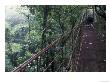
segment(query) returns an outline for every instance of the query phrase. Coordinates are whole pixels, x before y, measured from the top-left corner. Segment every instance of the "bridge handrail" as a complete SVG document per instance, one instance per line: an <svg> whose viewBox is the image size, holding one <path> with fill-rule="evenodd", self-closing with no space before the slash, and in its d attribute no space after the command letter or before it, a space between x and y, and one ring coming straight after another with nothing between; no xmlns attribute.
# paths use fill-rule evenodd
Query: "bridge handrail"
<svg viewBox="0 0 110 82"><path fill-rule="evenodd" d="M76 22L76 25L73 27L72 27L70 32L66 33L63 36L61 36L51 43L51 44L48 44L46 48L41 49L37 54L32 54L32 57L26 60L25 62L21 64L13 70L12 70L12 72L18 72L22 70L23 68L25 68L29 63L31 63L34 59L36 59L43 54L46 51L50 48L52 48L56 44L60 43L60 42L62 42L62 41L64 42L67 41L70 35L72 34L72 32L76 31L77 28L80 27L81 24L82 23L82 21L79 21L79 19L78 19L78 22ZM81 17L80 20L81 20ZM82 17L82 16L81 16Z"/></svg>

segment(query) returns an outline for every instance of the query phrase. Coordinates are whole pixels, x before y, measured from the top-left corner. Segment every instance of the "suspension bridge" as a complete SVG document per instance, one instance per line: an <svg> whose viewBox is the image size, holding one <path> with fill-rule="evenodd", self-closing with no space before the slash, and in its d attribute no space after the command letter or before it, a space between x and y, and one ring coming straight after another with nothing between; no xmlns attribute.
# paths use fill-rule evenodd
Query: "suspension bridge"
<svg viewBox="0 0 110 82"><path fill-rule="evenodd" d="M105 59L106 51L106 46L105 42L104 37L100 36L96 30L96 28L92 22L88 23L84 20L87 18L87 15L83 14L80 18L80 19L75 26L71 28L70 32L67 33L62 36L59 37L55 40L51 42L53 43L48 44L47 47L44 48L39 51L35 54L32 54L32 57L28 59L23 63L18 66L19 67L13 68L15 69L11 72L24 72L28 71L28 66L32 64L35 64L39 66L39 68L36 68L38 72L72 72L101 72L106 71L106 57ZM67 44L72 46L70 46L71 53L65 53L70 57L68 59L64 58L63 57L63 55L58 55L51 56L48 54L48 56L45 54L49 53L51 53L51 52L53 49L57 51L54 53L58 53L62 50L57 48L61 43L64 43L65 47ZM52 58L48 59L48 62L41 62L44 57L48 58L49 56ZM56 61L56 58L58 58L60 56L63 58L62 59L61 61ZM58 65L56 66L54 68L54 65ZM33 62L37 61L36 62L36 63ZM67 64L64 64L65 63Z"/></svg>

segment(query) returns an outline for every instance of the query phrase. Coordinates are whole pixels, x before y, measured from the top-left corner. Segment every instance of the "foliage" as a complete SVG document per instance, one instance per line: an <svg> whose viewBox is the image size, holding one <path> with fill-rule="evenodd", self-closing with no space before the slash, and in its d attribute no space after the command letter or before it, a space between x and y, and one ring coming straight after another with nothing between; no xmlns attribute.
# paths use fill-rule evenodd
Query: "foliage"
<svg viewBox="0 0 110 82"><path fill-rule="evenodd" d="M76 6L78 5L72 6L54 6L56 5L51 6L47 5L48 6L42 5L44 6L32 5L21 5L23 6L6 7L6 27L5 32L6 32L5 36L6 42L6 53L5 57L6 71L11 71L16 67L32 56L32 54L34 54L38 52L41 49L45 47L58 37L63 35L67 33L71 30L71 28L75 26L76 23L81 16L82 13L84 9L91 8L91 6ZM28 65L26 71L35 71L44 70L49 62L53 60L56 55L59 55L55 61L56 61L56 63L52 63L53 67L50 68L46 71L54 71L54 69L58 67L57 65L60 61L60 63L64 60L68 60L70 56L69 54L68 56L68 52L71 52L70 47L71 49L72 45L68 43L65 47L63 42L57 47L55 47L49 50L48 51L43 57L40 57L32 63ZM12 10L13 14L9 14ZM45 64L46 62L46 66Z"/></svg>

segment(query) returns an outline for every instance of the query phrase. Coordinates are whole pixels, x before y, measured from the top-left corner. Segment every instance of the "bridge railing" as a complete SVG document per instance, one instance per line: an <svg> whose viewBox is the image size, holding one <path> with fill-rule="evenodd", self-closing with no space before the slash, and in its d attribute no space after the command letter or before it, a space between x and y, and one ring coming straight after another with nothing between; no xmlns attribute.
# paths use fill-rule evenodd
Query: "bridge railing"
<svg viewBox="0 0 110 82"><path fill-rule="evenodd" d="M54 41L51 42L53 43L48 44L46 48L42 49L37 53L36 54L32 54L31 58L27 59L24 63L20 64L18 67L14 68L15 69L11 72L26 72L30 71L30 69L34 71L42 72L49 71L55 71L53 72L58 71L62 72L65 71L75 71L77 68L76 61L78 60L75 60L76 55L74 54L77 54L80 47L80 39L81 27L83 20L83 16L84 18L83 14L82 14L75 26L71 28L71 31L67 33L62 36L61 36Z"/></svg>

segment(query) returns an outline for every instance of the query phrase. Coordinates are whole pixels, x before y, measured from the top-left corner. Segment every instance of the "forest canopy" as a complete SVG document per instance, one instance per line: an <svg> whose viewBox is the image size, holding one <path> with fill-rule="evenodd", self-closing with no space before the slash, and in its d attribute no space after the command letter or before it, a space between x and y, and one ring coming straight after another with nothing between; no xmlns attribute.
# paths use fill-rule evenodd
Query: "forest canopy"
<svg viewBox="0 0 110 82"><path fill-rule="evenodd" d="M78 24L77 23L81 22L83 15L87 12L93 11L95 15L95 20L94 24L98 25L97 26L96 28L98 33L104 35L105 31L105 23L101 23L103 21L105 21L106 17L106 10L105 6L101 6L81 5L83 6L77 5L65 6L47 5L23 5L19 6L6 6L5 11L5 52L6 50L5 57L5 66L6 64L5 71L7 71L8 72L13 70L13 69L17 67L28 59L34 54L35 54L40 50L44 48L49 44L58 38L66 34L71 31L72 28L76 28L74 27ZM56 69L61 66L60 65L63 61L63 65L65 65L59 70L58 68L57 72L58 71L66 70L65 69L67 66L67 62L69 62L70 55L67 53L71 53L73 51L70 49L74 47L71 45L71 40L69 40L70 42L61 42L57 47L53 46L53 48L49 49L43 56L39 56L38 59L33 60L33 63L28 64L25 71L43 71L46 69L46 71L56 71ZM46 68L50 62L53 60L56 55L60 55L53 61L57 61L52 63L51 67L47 68ZM85 11L88 9L89 9L89 11ZM82 19L85 20L87 19ZM97 20L100 20L100 22L99 21Z"/></svg>

